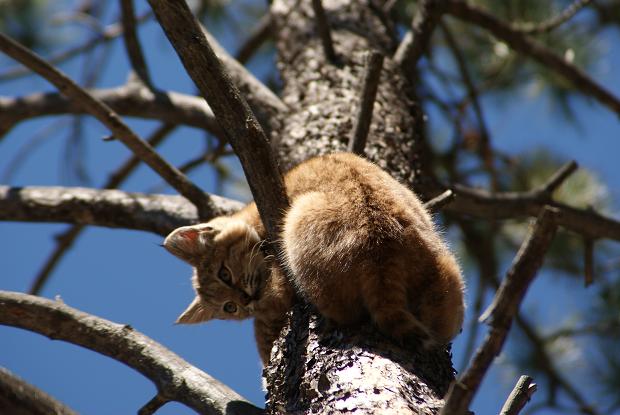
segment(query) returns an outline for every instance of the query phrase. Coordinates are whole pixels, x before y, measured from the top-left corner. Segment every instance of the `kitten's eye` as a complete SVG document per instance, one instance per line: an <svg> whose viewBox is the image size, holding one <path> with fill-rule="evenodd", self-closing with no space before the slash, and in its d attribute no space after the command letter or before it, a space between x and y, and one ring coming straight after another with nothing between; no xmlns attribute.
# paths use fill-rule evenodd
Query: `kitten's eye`
<svg viewBox="0 0 620 415"><path fill-rule="evenodd" d="M223 308L225 312L230 313L235 313L237 310L237 306L235 303L231 302L226 302L228 303L225 303Z"/></svg>
<svg viewBox="0 0 620 415"><path fill-rule="evenodd" d="M218 276L224 283L229 284L231 283L231 274L229 270L223 264L222 266L218 272Z"/></svg>

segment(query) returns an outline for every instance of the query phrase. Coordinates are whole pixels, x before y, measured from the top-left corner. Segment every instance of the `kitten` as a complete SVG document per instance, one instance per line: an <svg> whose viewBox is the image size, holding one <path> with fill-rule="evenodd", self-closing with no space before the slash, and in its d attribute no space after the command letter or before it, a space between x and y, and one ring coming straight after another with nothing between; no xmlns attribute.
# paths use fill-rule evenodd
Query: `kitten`
<svg viewBox="0 0 620 415"><path fill-rule="evenodd" d="M314 305L323 316L336 325L352 325L372 320L380 330L399 342L417 341L428 347L448 343L460 330L464 315L463 283L459 266L435 229L429 214L415 194L372 163L350 153L337 153L307 160L285 174L285 184L291 207L285 214L281 234L283 245L283 262L292 274L293 287L278 268L264 257L259 247L266 234L254 202L230 217L218 217L204 224L179 228L166 237L164 245L169 251L194 266L193 283L197 296L179 318L178 323L196 323L214 318L233 319L255 318L255 333L261 359L265 363L269 360L271 347L285 322L285 314L293 304L295 292Z"/></svg>

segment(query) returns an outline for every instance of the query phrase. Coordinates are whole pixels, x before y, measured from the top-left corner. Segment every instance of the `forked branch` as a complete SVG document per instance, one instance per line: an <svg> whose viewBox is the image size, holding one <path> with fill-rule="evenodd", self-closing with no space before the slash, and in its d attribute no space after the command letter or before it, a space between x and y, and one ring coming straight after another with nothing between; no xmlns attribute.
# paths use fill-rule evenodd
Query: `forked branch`
<svg viewBox="0 0 620 415"><path fill-rule="evenodd" d="M482 345L477 351L468 368L452 386L446 397L446 403L440 415L460 415L466 412L486 373L492 363L503 347L507 335L527 290L542 264L545 255L555 235L559 213L554 208L544 208L527 238L523 243L497 293L492 303L480 319L488 323L490 327L490 331Z"/></svg>
<svg viewBox="0 0 620 415"><path fill-rule="evenodd" d="M282 214L288 205L288 201L279 169L267 138L261 126L218 58L198 23L185 2L181 0L148 0L168 38L180 57L186 70L211 107L236 154L239 158L262 220L267 230L270 241L277 241L277 229Z"/></svg>
<svg viewBox="0 0 620 415"><path fill-rule="evenodd" d="M502 21L486 11L465 1L459 0L449 0L448 13L462 20L483 28L505 43L515 51L531 58L570 81L575 87L583 93L593 97L616 113L620 115L620 99L598 84L583 71L549 49L541 43L534 40L516 30L509 24Z"/></svg>
<svg viewBox="0 0 620 415"><path fill-rule="evenodd" d="M201 217L206 217L214 208L213 203L206 194L183 174L158 155L153 148L138 137L122 120L113 110L90 94L61 72L53 67L34 53L0 32L0 49L7 54L33 70L57 87L60 92L75 103L81 106L104 125L135 154L180 193L194 203Z"/></svg>

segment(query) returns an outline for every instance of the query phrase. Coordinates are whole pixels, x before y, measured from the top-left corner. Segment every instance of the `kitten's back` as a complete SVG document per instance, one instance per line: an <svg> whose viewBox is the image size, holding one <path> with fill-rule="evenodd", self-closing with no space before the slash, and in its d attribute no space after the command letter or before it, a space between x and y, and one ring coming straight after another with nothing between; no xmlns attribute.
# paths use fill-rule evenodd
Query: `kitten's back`
<svg viewBox="0 0 620 415"><path fill-rule="evenodd" d="M369 315L381 329L394 337L438 338L443 342L452 338L461 326L463 312L461 275L457 263L441 240L420 200L410 191L378 167L350 153L337 153L306 161L286 175L285 180L292 206L285 216L282 235L284 243L285 262L290 268L299 291L327 317L340 324L355 324ZM448 319L439 325L437 319Z"/></svg>

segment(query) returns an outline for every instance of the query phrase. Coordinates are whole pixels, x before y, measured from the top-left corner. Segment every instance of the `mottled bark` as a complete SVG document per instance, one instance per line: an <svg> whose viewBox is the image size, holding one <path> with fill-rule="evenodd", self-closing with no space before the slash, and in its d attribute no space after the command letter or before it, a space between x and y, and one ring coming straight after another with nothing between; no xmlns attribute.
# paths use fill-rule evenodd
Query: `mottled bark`
<svg viewBox="0 0 620 415"><path fill-rule="evenodd" d="M315 155L346 150L356 117L364 76L366 55L369 50L375 50L390 57L395 49L395 42L390 29L386 26L379 6L372 7L363 1L323 1L332 32L334 46L339 62L335 65L330 63L324 55L321 41L316 31L316 26L310 1L300 1L274 1L271 9L277 29L278 65L284 85L282 98L290 110L283 118L283 126L276 139L278 152L285 166L289 167ZM417 167L413 147L417 134L414 129L415 123L416 105L411 98L412 92L401 69L389 58L385 60L378 88L371 126L366 147L366 156L400 180L413 183Z"/></svg>
<svg viewBox="0 0 620 415"><path fill-rule="evenodd" d="M284 83L282 98L289 108L288 113L282 115L282 129L271 134L276 136L275 146L283 165L289 167L315 155L345 150L352 135L362 92L366 55L370 49L387 56L380 79L366 149L366 156L403 182L415 185L420 169L415 152L419 131L420 120L412 89L400 67L390 57L396 48L395 39L379 7L364 1L323 1L336 56L334 64L327 57L318 33L311 1L278 0L273 2L271 10L276 27L276 39L279 55L279 70ZM300 304L292 312L290 321L273 349L271 362L265 369L268 391L267 412L275 414L286 413L355 413L436 414L443 403L442 398L454 376L449 351L442 350L431 353L417 351L412 347L400 347L376 332L371 325L343 330L327 327L311 308Z"/></svg>

